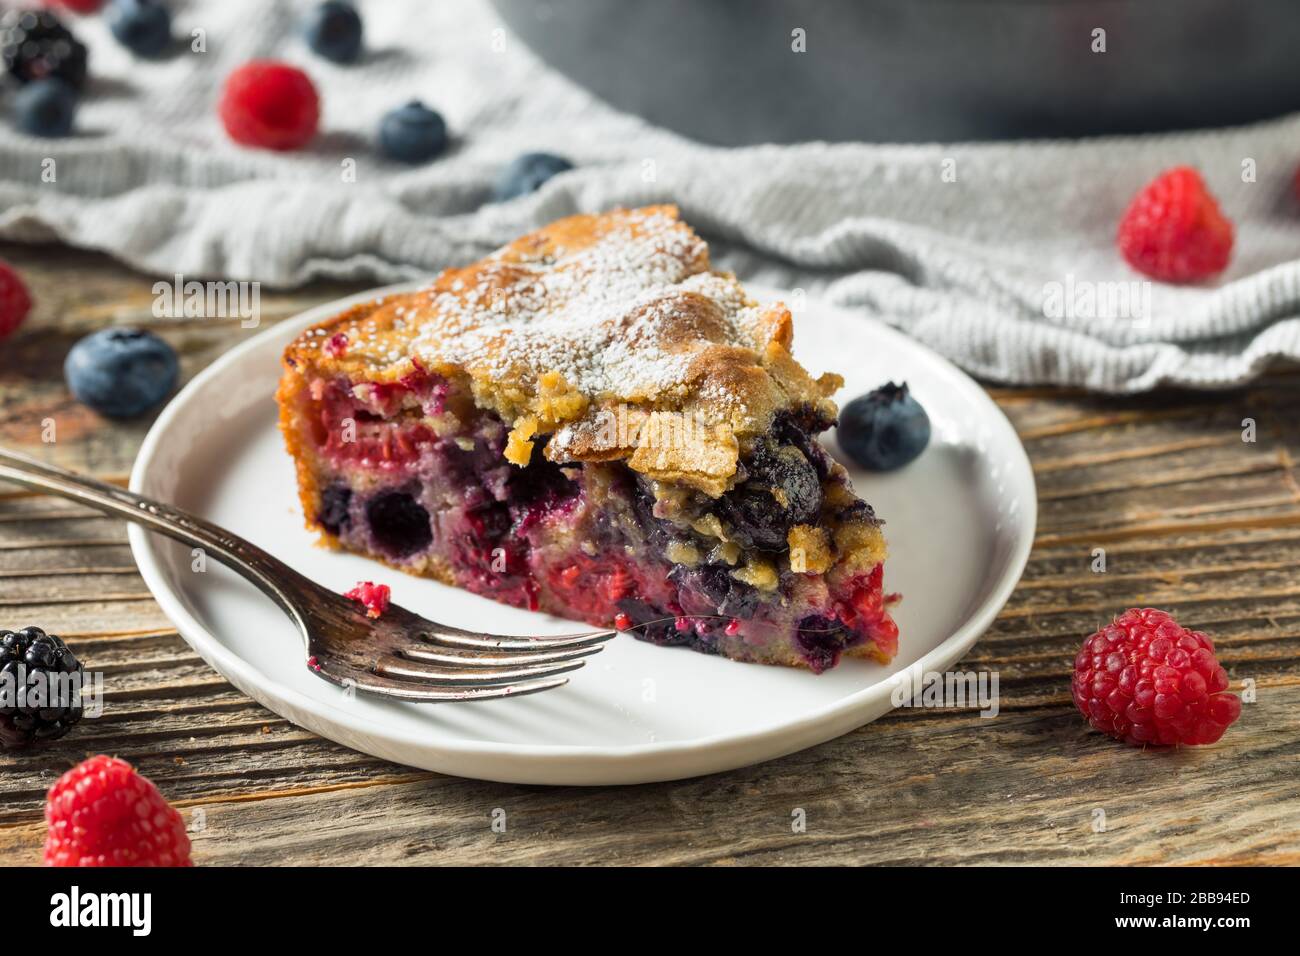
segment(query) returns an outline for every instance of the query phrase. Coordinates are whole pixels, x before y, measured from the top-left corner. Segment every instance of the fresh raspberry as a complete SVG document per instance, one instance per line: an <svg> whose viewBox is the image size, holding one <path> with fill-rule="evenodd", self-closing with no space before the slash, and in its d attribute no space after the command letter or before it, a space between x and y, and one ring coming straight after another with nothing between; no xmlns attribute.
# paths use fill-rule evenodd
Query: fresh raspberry
<svg viewBox="0 0 1300 956"><path fill-rule="evenodd" d="M344 597L359 602L366 608L367 616L371 618L378 618L389 608L391 592L389 586L366 581L358 583L356 587L345 593Z"/></svg>
<svg viewBox="0 0 1300 956"><path fill-rule="evenodd" d="M315 135L319 119L319 98L310 78L301 70L283 63L262 60L250 62L234 70L226 80L219 106L220 117L230 137L241 144L277 150L291 150L303 146Z"/></svg>
<svg viewBox="0 0 1300 956"><path fill-rule="evenodd" d="M23 281L14 269L0 259L0 340L4 339L18 328L29 313L32 303L30 295Z"/></svg>
<svg viewBox="0 0 1300 956"><path fill-rule="evenodd" d="M136 773L128 762L101 755L87 759L63 775L49 790L45 814L48 830L44 853L46 866L145 866L164 867L191 866L190 843L181 814L168 804L151 781Z"/></svg>
<svg viewBox="0 0 1300 956"><path fill-rule="evenodd" d="M104 0L46 0L45 6L60 7L82 15L87 15L95 13L102 7Z"/></svg>
<svg viewBox="0 0 1300 956"><path fill-rule="evenodd" d="M1120 252L1129 264L1139 271L1158 280L1176 283L1197 282L1217 275L1228 265L1233 245L1233 225L1222 213L1198 172L1190 167L1176 167L1161 174L1136 195L1120 222L1117 239Z"/></svg>
<svg viewBox="0 0 1300 956"><path fill-rule="evenodd" d="M1087 639L1075 660L1072 690L1075 703L1094 728L1135 746L1154 745L1206 744L1217 742L1228 726L1239 718L1242 704L1237 696L1226 692L1230 682L1225 670L1218 662L1211 641L1205 634L1183 628L1166 612L1150 608L1128 610Z"/></svg>

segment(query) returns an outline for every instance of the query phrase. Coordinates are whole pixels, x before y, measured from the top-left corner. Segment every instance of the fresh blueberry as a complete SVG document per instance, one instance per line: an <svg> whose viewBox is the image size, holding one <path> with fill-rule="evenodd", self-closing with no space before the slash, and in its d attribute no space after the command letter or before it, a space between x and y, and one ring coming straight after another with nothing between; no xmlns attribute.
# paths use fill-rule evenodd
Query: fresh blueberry
<svg viewBox="0 0 1300 956"><path fill-rule="evenodd" d="M379 143L384 153L391 158L408 163L420 163L434 158L446 148L448 140L446 125L441 115L416 100L385 114L381 122L379 133Z"/></svg>
<svg viewBox="0 0 1300 956"><path fill-rule="evenodd" d="M495 187L494 195L495 201L504 201L534 192L555 175L572 169L573 165L566 158L546 153L527 153L518 157L505 167Z"/></svg>
<svg viewBox="0 0 1300 956"><path fill-rule="evenodd" d="M151 332L124 328L109 328L92 334L78 341L69 352L64 364L65 378L74 398L105 415L116 418L134 417L157 405L175 386L178 375L178 359L171 346Z"/></svg>
<svg viewBox="0 0 1300 956"><path fill-rule="evenodd" d="M140 57L157 57L171 44L171 15L167 8L151 0L114 0L105 13L110 30L119 42Z"/></svg>
<svg viewBox="0 0 1300 956"><path fill-rule="evenodd" d="M304 24L304 33L308 44L315 53L337 63L350 63L357 60L362 50L363 28L361 18L352 4L338 0L329 0L317 6L308 14Z"/></svg>
<svg viewBox="0 0 1300 956"><path fill-rule="evenodd" d="M34 81L21 88L14 96L14 121L18 128L32 135L44 137L60 137L68 135L72 130L78 103L77 93L71 86L61 80L52 78Z"/></svg>
<svg viewBox="0 0 1300 956"><path fill-rule="evenodd" d="M839 445L853 461L865 468L882 471L898 469L915 459L927 446L931 433L930 421L923 407L911 396L905 383L900 386L891 382L850 402L841 412L837 434Z"/></svg>

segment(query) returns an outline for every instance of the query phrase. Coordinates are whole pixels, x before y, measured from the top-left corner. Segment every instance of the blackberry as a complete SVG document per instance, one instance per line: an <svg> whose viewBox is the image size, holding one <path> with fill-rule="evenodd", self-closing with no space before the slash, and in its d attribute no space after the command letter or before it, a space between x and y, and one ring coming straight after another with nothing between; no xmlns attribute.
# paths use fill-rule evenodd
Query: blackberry
<svg viewBox="0 0 1300 956"><path fill-rule="evenodd" d="M16 631L0 630L0 749L17 749L26 747L37 741L48 741L62 737L82 718L83 708L79 697L75 702L67 696L72 692L72 682L61 675L82 675L83 667L60 639L36 627L29 627ZM42 685L45 691L37 698L35 691ZM19 689L25 690L20 700Z"/></svg>
<svg viewBox="0 0 1300 956"><path fill-rule="evenodd" d="M60 79L78 91L84 84L87 72L87 50L54 15L46 11L12 10L0 17L0 57L7 72L21 84L52 77Z"/></svg>

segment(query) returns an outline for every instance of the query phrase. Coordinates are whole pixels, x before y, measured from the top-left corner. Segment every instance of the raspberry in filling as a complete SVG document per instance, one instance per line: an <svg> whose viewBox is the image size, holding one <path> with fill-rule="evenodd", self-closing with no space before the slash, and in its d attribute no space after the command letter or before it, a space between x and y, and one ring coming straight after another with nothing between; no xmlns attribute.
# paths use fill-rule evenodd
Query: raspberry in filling
<svg viewBox="0 0 1300 956"><path fill-rule="evenodd" d="M817 673L835 665L847 649L869 646L874 656L891 657L898 643L879 562L831 581L791 559L790 536L798 527L821 527L873 537L880 526L868 504L850 496L845 471L828 457L810 431L830 424L784 413L742 459L733 488L718 498L660 487L619 463L554 463L539 454L523 469L505 462L506 426L490 412L450 421L440 410L448 384L430 376L379 396L391 417L378 417L373 392L338 381L308 391L321 396L310 407L321 473L314 524L347 549L367 553L399 568L446 578L468 590L509 604L623 629L649 642L745 659L780 659L789 654Z"/></svg>
<svg viewBox="0 0 1300 956"><path fill-rule="evenodd" d="M701 242L668 213L642 210L561 222L466 270L448 272L429 290L366 305L308 332L288 350L280 394L282 427L297 467L304 514L325 542L511 605L625 630L641 640L742 660L802 666L821 673L849 655L888 661L897 651L898 631L888 611L897 597L884 591L881 523L815 437L834 423L833 375L814 380L789 358L789 312L750 304L728 276L708 272ZM639 424L703 409L709 421L684 447L660 446L643 430L628 437L602 429L629 408ZM496 328L511 362L458 360L418 347L432 322L453 342ZM504 295L477 300L466 289L486 272L528 300L525 306ZM544 336L510 347L510 335L552 322L559 344ZM712 351L697 365L675 358L677 342ZM602 272L610 286L583 300L587 271ZM644 352L649 367L634 362L616 375L608 371L631 351ZM565 366L564 373L536 370L541 363ZM513 310L524 312L515 324L500 324ZM654 240L649 249L637 245L642 231Z"/></svg>

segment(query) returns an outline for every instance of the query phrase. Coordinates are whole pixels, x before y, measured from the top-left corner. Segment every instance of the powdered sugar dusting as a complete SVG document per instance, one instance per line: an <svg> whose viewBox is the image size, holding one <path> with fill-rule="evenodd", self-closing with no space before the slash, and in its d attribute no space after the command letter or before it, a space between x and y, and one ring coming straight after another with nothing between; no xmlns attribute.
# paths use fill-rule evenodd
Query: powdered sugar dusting
<svg viewBox="0 0 1300 956"><path fill-rule="evenodd" d="M458 279L428 294L436 322L426 323L412 344L416 355L430 364L444 362L467 366L494 377L534 379L546 372L559 372L571 387L590 397L640 398L661 393L685 382L694 351L681 334L692 295L707 298L718 308L719 320L709 327L709 342L753 347L758 310L747 305L735 279L707 271L707 254L703 242L673 217L659 211L631 213L594 243L572 250L561 248L535 261L491 257L478 269L476 285Z"/></svg>

